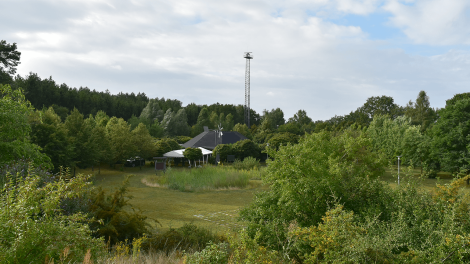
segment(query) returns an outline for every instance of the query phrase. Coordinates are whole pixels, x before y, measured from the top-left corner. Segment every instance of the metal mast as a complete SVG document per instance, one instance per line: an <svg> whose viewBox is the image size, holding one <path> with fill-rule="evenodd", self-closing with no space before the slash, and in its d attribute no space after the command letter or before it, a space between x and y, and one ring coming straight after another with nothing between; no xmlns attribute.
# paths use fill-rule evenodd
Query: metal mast
<svg viewBox="0 0 470 264"><path fill-rule="evenodd" d="M249 129L250 127L250 60L253 59L252 52L245 52L244 57L245 59L246 57L246 62L245 83L245 99L244 112L245 122Z"/></svg>

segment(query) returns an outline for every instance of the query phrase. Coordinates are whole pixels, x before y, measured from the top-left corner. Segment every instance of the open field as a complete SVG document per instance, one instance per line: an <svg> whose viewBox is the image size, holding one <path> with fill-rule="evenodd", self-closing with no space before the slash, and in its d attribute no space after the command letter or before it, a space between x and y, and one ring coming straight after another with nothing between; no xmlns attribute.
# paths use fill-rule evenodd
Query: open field
<svg viewBox="0 0 470 264"><path fill-rule="evenodd" d="M240 224L236 220L240 208L248 204L252 201L255 192L262 190L261 181L252 179L246 189L219 190L192 192L183 192L175 190L170 190L166 188L150 187L142 183L143 178L156 175L152 166L147 165L140 170L139 167L124 167L123 172L119 169L112 169L106 166L102 166L101 170L101 174L97 174L97 169L93 173L90 169L80 170L77 172L88 174L96 173L95 184L106 189L111 189L116 188L120 185L127 175L134 174L135 176L130 179L129 193L134 197L131 201L131 204L141 209L149 217L158 220L162 226L156 227L163 230L180 227L185 223L191 222L199 226L205 227L216 232L224 232L233 228L238 228Z"/></svg>
<svg viewBox="0 0 470 264"><path fill-rule="evenodd" d="M156 227L161 230L166 230L172 227L175 228L181 227L184 223L191 222L199 226L205 227L216 232L223 232L241 227L243 224L236 221L239 209L245 206L251 202L255 193L268 187L262 186L260 180L250 180L248 187L244 189L214 190L208 190L192 192L184 192L157 187L150 187L142 183L143 178L156 175L152 166L146 165L140 171L139 167L124 167L122 171L119 169L113 169L103 165L101 169L101 174L97 174L97 169L93 173L90 168L83 170L78 170L78 172L88 174L95 174L95 184L106 189L111 189L116 188L120 185L127 175L135 174L130 180L129 193L134 197L131 201L131 204L143 210L145 215L151 218L158 220L162 225ZM424 179L421 183L424 189L430 190L439 182L442 184L451 182L451 176L447 173L439 173L438 176L442 179ZM380 178L395 187L397 183L396 170L387 169L385 174ZM406 174L406 168L402 168L400 174L402 182L408 177ZM420 169L414 169L412 173L415 178L419 177ZM188 170L181 168L175 168L178 170Z"/></svg>

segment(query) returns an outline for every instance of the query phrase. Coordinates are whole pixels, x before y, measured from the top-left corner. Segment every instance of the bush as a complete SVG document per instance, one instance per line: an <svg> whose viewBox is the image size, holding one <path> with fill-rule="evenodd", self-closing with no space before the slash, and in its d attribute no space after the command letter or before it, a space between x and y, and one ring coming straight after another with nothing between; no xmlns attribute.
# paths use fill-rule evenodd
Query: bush
<svg viewBox="0 0 470 264"><path fill-rule="evenodd" d="M7 177L10 181L2 188L0 196L0 223L0 258L3 263L42 263L45 259L58 260L62 259L66 262L74 262L81 261L89 249L93 259L97 259L105 254L104 240L93 238L89 227L84 224L87 220L83 214L76 214L68 216L61 213L60 204L65 197L75 197L86 191L88 177L80 174L73 178L66 174L60 174L56 181L48 182L41 186L41 177L35 174L33 167L25 177L10 178L9 173Z"/></svg>
<svg viewBox="0 0 470 264"><path fill-rule="evenodd" d="M219 236L204 228L198 227L191 223L183 225L185 226L176 229L172 228L164 233L150 235L143 243L141 248L152 251L163 251L168 254L174 251L198 251L204 249L209 242L220 243L226 240L223 236Z"/></svg>
<svg viewBox="0 0 470 264"><path fill-rule="evenodd" d="M292 144L297 144L299 140L299 136L288 132L282 132L284 133L279 133L270 138L268 142L269 143L269 147L278 150L280 146L285 146L289 144L294 145Z"/></svg>
<svg viewBox="0 0 470 264"><path fill-rule="evenodd" d="M259 160L252 157L248 157L241 161L238 159L237 158L233 164L233 167L239 170L249 170L260 167L259 166Z"/></svg>
<svg viewBox="0 0 470 264"><path fill-rule="evenodd" d="M252 141L248 139L244 140L242 140L235 143L232 148L233 148L233 152L238 159L242 160L246 158L246 157L250 157L259 158L261 153L261 151L258 145Z"/></svg>
<svg viewBox="0 0 470 264"><path fill-rule="evenodd" d="M222 243L216 244L210 241L206 248L205 247L202 251L193 253L194 254L186 255L184 262L186 264L223 264L228 263L229 257L229 245L226 243Z"/></svg>
<svg viewBox="0 0 470 264"><path fill-rule="evenodd" d="M129 200L133 197L128 195L129 175L120 187L111 194L109 194L104 190L101 187L91 192L88 197L90 201L88 211L90 215L101 222L92 222L90 225L93 231L95 229L95 236L102 237L108 241L113 245L120 241L130 240L131 241L142 236L146 233L150 233L150 224L147 222L148 218L129 204ZM152 220L158 222L158 221L151 219Z"/></svg>
<svg viewBox="0 0 470 264"><path fill-rule="evenodd" d="M268 174L263 179L264 183L269 184L271 188L267 191L259 192L251 205L240 212L243 219L248 221L248 232L253 238L256 232L261 232L260 241L272 249L282 249L287 240L287 228L292 221L296 221L301 227L306 227L319 224L328 209L328 204L334 203L337 196L346 209L354 211L360 217L366 217L375 216L380 213L380 219L386 219L391 217L391 208L390 192L383 183L375 179L384 172L385 161L376 153L369 151L372 147L370 140L359 131L348 130L337 136L328 132L306 135L297 145L290 145L280 148L278 152L273 153L274 159L267 168Z"/></svg>
<svg viewBox="0 0 470 264"><path fill-rule="evenodd" d="M190 162L199 159L203 158L203 155L201 149L197 148L186 148L184 152L183 153L184 157L190 161Z"/></svg>
<svg viewBox="0 0 470 264"><path fill-rule="evenodd" d="M10 163L0 167L0 186L3 186L7 183L13 180L14 184L20 179L25 179L29 174L39 177L39 186L43 186L46 183L54 181L66 172L62 172L58 174L53 174L49 172L43 168L39 167L33 167L30 161L22 159L16 161L10 162ZM8 179L6 178L8 174Z"/></svg>
<svg viewBox="0 0 470 264"><path fill-rule="evenodd" d="M232 145L228 144L220 144L216 146L213 151L213 158L214 156L215 158L218 153L220 156L220 161L222 162L226 162L227 160L227 155L231 155L233 154L233 150Z"/></svg>
<svg viewBox="0 0 470 264"><path fill-rule="evenodd" d="M186 136L177 136L176 138L175 136L175 140L178 142L176 143L183 144L187 142L193 138Z"/></svg>

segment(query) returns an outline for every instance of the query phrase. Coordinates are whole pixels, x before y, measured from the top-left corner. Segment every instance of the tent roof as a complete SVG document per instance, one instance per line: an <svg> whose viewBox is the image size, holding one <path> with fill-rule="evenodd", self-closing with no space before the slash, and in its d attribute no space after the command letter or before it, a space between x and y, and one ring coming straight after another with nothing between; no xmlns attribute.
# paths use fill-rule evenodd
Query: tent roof
<svg viewBox="0 0 470 264"><path fill-rule="evenodd" d="M185 149L178 149L180 150L175 150L168 152L162 155L165 157L174 158L184 158L183 151L184 153ZM207 155L212 154L212 151L205 149L201 147L198 148L201 149L203 155Z"/></svg>
<svg viewBox="0 0 470 264"><path fill-rule="evenodd" d="M201 133L192 139L181 145L186 148L189 147L200 147L208 149L214 149L216 146L215 142L216 136L214 131L206 131ZM223 135L222 136L221 144L232 144L238 141L248 139L238 132L232 131L222 131Z"/></svg>

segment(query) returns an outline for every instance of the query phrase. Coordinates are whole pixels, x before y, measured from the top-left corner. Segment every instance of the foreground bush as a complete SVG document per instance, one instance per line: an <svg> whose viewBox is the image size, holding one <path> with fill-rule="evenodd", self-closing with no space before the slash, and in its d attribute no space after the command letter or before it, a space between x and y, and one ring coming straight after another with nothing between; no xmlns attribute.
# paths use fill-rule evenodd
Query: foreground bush
<svg viewBox="0 0 470 264"><path fill-rule="evenodd" d="M390 213L388 209L390 202L388 190L376 178L383 173L384 161L378 153L371 152L371 142L359 131L350 130L338 136L325 132L305 136L298 144L281 147L278 152L274 153L274 161L268 163L267 174L262 181L271 186L269 190L257 194L252 204L241 212L242 219L249 221L248 232L253 238L257 231L261 232L260 241L272 249L282 249L287 241L287 228L292 221L296 221L302 228L318 224L328 209L328 204L334 204L337 199L349 210L353 210L360 217L374 216L379 213L382 219L390 218Z"/></svg>
<svg viewBox="0 0 470 264"><path fill-rule="evenodd" d="M142 214L141 211L129 204L129 200L133 198L128 193L129 177L133 177L130 174L124 181L120 187L113 192L109 193L101 188L94 189L87 195L83 197L89 201L86 211L90 216L99 221L92 222L90 226L94 231L94 236L98 237L102 237L112 245L125 240L131 241L144 235L151 232L151 227L148 220L152 220ZM159 222L153 219L157 223Z"/></svg>
<svg viewBox="0 0 470 264"><path fill-rule="evenodd" d="M148 251L155 252L164 252L169 254L175 251L190 251L190 252L203 250L209 242L218 243L226 241L226 238L213 233L207 229L199 227L193 224L186 224L180 228L174 229L172 228L166 232L153 234L146 238L142 244L142 248Z"/></svg>
<svg viewBox="0 0 470 264"><path fill-rule="evenodd" d="M96 259L106 254L103 240L92 237L90 229L84 224L87 220L83 214L63 215L60 208L61 200L66 197L75 197L84 191L88 185L86 176L80 175L72 179L66 174L59 175L58 181L49 182L42 185L40 176L34 174L34 169L31 169L26 177L8 175L9 183L5 184L1 191L0 198L0 258L3 263L42 263L46 260L58 260L62 259L66 262L82 261L88 250L90 250L89 257ZM66 256L62 253L66 251Z"/></svg>
<svg viewBox="0 0 470 264"><path fill-rule="evenodd" d="M433 192L421 190L418 183L405 177L398 187L394 188L376 178L381 174L382 160L380 154L371 151L371 141L360 132L349 129L338 136L325 132L305 136L298 145L282 147L268 167L268 175L262 179L270 185L270 190L257 194L254 202L242 211L242 218L248 221L247 234L260 245L277 252L286 260L294 259L298 263L461 263L470 261L470 194L459 191L470 176L455 180L450 184L437 186Z"/></svg>

